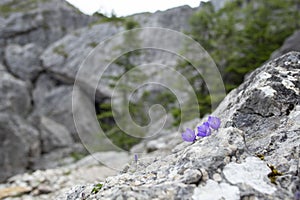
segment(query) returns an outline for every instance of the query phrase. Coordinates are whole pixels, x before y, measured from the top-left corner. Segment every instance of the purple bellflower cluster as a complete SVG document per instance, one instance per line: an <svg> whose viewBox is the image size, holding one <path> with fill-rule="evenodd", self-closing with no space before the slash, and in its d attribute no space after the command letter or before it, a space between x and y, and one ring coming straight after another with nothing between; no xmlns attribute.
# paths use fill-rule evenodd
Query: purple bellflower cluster
<svg viewBox="0 0 300 200"><path fill-rule="evenodd" d="M220 126L221 122L219 118L211 116L209 116L208 119L209 120L205 122L201 125L197 127L197 135L194 130L187 128L185 132L182 133L182 137L184 141L189 142L193 142L196 140L196 136L201 137L206 137L210 135L211 135L212 130L218 130Z"/></svg>

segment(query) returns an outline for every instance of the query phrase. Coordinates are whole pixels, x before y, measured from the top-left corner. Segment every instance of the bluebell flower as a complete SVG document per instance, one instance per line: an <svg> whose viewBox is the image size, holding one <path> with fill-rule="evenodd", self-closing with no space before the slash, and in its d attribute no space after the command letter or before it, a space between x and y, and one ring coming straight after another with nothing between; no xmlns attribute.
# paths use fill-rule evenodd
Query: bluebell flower
<svg viewBox="0 0 300 200"><path fill-rule="evenodd" d="M187 142L194 142L196 139L195 131L191 129L187 128L185 132L182 133L182 139Z"/></svg>
<svg viewBox="0 0 300 200"><path fill-rule="evenodd" d="M210 127L215 130L218 130L220 126L221 122L219 118L211 116L209 116L208 121Z"/></svg>
<svg viewBox="0 0 300 200"><path fill-rule="evenodd" d="M210 126L208 122L204 122L202 125L197 127L198 131L197 136L201 137L205 137L210 135L211 133L211 131Z"/></svg>
<svg viewBox="0 0 300 200"><path fill-rule="evenodd" d="M296 200L300 200L300 191L296 191L295 194L294 200L295 199Z"/></svg>
<svg viewBox="0 0 300 200"><path fill-rule="evenodd" d="M211 135L212 129L217 130L219 129L221 124L221 120L217 117L209 116L208 121L204 122L202 125L197 127L197 133L195 136L195 131L188 128L186 130L182 135L183 140L189 142L194 142L196 139L196 135L199 137L206 137Z"/></svg>

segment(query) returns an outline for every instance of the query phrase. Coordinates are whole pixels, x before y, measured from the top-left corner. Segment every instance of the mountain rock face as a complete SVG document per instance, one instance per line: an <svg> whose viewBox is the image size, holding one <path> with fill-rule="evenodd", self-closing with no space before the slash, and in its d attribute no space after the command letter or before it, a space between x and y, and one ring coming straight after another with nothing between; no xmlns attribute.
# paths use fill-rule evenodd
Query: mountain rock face
<svg viewBox="0 0 300 200"><path fill-rule="evenodd" d="M0 135L4 138L0 147L1 156L0 165L0 182L17 173L22 173L27 170L55 167L72 161L68 157L73 152L86 153L77 134L77 129L89 133L94 133L98 131L96 126L87 125L94 116L95 104L87 97L85 83L78 88L79 94L74 101L78 103L74 106L79 109L84 108L84 117L75 127L72 111L72 94L75 77L81 63L97 44L111 36L125 30L124 25L112 22L105 23L98 17L85 15L63 0L27 0L23 1L9 0L0 0L0 110L1 114ZM143 27L150 26L164 27L180 31L189 30L188 20L195 10L187 6L183 6L163 12L138 14L131 17ZM168 63L175 64L174 55L169 55L169 60L165 55L150 52L146 58L150 61L154 59L158 60L166 59ZM111 89L104 86L97 92L96 101L101 102L111 93ZM119 66L114 66L111 73L120 73ZM137 58L136 63L141 63L143 58ZM20 142L25 145L19 147Z"/></svg>
<svg viewBox="0 0 300 200"><path fill-rule="evenodd" d="M2 138L0 150L1 154L0 169L0 182L14 174L24 172L35 167L38 160L43 158L51 149L69 148L68 153L72 152L72 146L74 146L74 142L71 135L66 127L49 119L50 114L36 115L36 110L48 96L49 90L59 87L61 84L57 81L47 72L45 72L40 61L40 56L48 45L54 42L70 32L86 25L94 20L94 18L83 14L66 2L61 0L40 1L32 0L21 1L9 0L0 0L0 42L1 46L0 51L0 101L1 123L0 134ZM49 98L46 105L50 106ZM60 157L58 156L52 161ZM39 81L42 79L46 81Z"/></svg>
<svg viewBox="0 0 300 200"><path fill-rule="evenodd" d="M35 43L40 46L44 47L64 36L66 33L84 26L91 21L90 17L80 13L80 12L65 1L61 0L40 1L32 0L23 1L9 0L3 0L0 2L1 8L2 26L4 27L0 32L0 38L5 40L8 43L16 43L22 45L30 43Z"/></svg>
<svg viewBox="0 0 300 200"><path fill-rule="evenodd" d="M222 123L221 128L208 137L200 139L193 143L182 142L178 145L169 144L169 148L173 151L167 155L155 156L141 155L137 162L133 162L129 165L118 175L106 179L101 190L96 194L91 194L94 185L88 185L75 187L62 199L75 200L83 196L87 199L195 199L207 200L224 198L230 200L241 199L293 199L299 192L300 178L299 174L300 130L300 53L291 52L267 63L250 74L242 85L230 93L219 106L212 115L219 117ZM181 138L180 133L174 133L173 138Z"/></svg>
<svg viewBox="0 0 300 200"><path fill-rule="evenodd" d="M42 55L41 58L44 70L51 72L59 80L64 83L72 83L75 79L79 68L81 64L95 46L104 40L109 38L116 34L127 30L122 23L94 23L93 25L76 31L68 35L48 47ZM185 31L189 30L189 25L186 23L195 10L187 6L177 7L163 12L159 11L153 14L147 13L138 14L130 17L130 18L138 23L140 27L156 27L167 28L178 31ZM148 51L143 51L142 56L139 56L133 61L135 65L145 64L155 60L156 61L164 60L165 64L174 66L176 63L176 56L162 51L156 51L146 50ZM123 73L122 67L119 66L114 63L110 65L108 75L119 75ZM102 87L98 89L98 96L108 96L111 92L109 88ZM109 50L116 48L117 44L111 44L113 47ZM146 38L153 37L150 35L145 35L142 37ZM106 67L99 64L102 68ZM97 74L93 75L91 76L98 76ZM86 79L81 81L86 82ZM158 34L156 37L160 37Z"/></svg>

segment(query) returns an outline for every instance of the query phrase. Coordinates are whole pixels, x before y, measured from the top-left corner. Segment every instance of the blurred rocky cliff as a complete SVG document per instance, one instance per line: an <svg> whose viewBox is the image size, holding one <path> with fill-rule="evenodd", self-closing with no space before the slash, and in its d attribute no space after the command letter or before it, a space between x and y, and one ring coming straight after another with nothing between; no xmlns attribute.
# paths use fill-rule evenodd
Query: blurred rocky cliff
<svg viewBox="0 0 300 200"><path fill-rule="evenodd" d="M92 49L103 40L121 31L127 30L122 23L106 22L104 16L87 16L63 0L42 1L38 0L17 1L13 0L0 0L0 7L0 73L0 130L1 142L0 149L1 155L0 166L0 182L13 175L34 169L54 167L71 161L70 155L74 152L85 153L78 137L72 115L72 95L73 83L80 64ZM187 6L183 6L163 12L138 14L130 17L142 26L150 26L163 27L185 32L189 27L187 21L195 10ZM82 128L87 132L96 132L96 127L86 125L90 119L94 117L92 110L96 109L94 103L81 91L78 97L78 105L85 108L85 117L80 124L76 124L78 128ZM106 98L106 90L102 90L96 98L97 103ZM167 55L161 55L153 52L148 59L163 59ZM175 63L171 54L165 62Z"/></svg>

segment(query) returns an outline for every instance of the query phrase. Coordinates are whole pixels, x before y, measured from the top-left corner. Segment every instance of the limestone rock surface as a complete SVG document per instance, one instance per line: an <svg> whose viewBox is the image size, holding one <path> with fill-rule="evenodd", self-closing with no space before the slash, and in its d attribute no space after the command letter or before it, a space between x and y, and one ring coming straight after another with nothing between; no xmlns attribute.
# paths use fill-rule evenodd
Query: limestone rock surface
<svg viewBox="0 0 300 200"><path fill-rule="evenodd" d="M295 194L299 191L299 160L300 126L299 122L300 110L299 86L300 68L300 53L291 52L267 63L250 74L243 84L228 95L212 115L219 117L222 121L221 128L208 137L199 139L193 144L184 142L174 147L171 153L165 156L150 156L146 154L142 155L136 163L132 162L120 175L107 178L103 184L102 189L96 194L88 193L88 188L94 185L87 185L82 189L75 187L68 193L64 199L71 200L75 199L84 193L87 199L216 199L224 198L229 199L293 199ZM173 136L180 138L180 132Z"/></svg>

